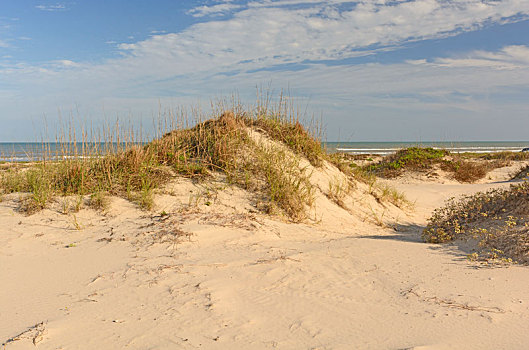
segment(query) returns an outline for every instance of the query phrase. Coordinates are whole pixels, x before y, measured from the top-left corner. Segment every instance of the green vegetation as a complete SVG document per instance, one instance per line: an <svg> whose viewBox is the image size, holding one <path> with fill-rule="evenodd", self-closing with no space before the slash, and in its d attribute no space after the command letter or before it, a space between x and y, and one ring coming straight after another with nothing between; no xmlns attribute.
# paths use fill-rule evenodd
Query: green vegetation
<svg viewBox="0 0 529 350"><path fill-rule="evenodd" d="M412 168L416 168L420 169L426 167L436 161L441 159L450 153L446 150L429 148L412 147L412 148L403 149L398 151L388 159L387 163L387 167L391 169Z"/></svg>
<svg viewBox="0 0 529 350"><path fill-rule="evenodd" d="M401 149L394 154L387 156L379 163L370 165L366 167L367 171L389 178L398 176L405 170L413 170L418 171L430 169L432 165L440 162L450 152L444 150L429 148L412 147L412 148Z"/></svg>
<svg viewBox="0 0 529 350"><path fill-rule="evenodd" d="M508 189L497 189L464 197L458 200L452 199L442 208L435 210L427 226L423 232L423 239L428 242L435 243L441 243L461 239L474 239L478 241L482 251L474 254L474 258L493 259L505 261L516 261L522 263L529 263L529 182L513 185Z"/></svg>

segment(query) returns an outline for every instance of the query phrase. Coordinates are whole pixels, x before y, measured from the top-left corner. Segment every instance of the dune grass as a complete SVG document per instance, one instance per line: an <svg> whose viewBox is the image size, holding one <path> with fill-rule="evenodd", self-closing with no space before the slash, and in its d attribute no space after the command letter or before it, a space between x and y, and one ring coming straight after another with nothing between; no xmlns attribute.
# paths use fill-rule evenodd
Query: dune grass
<svg viewBox="0 0 529 350"><path fill-rule="evenodd" d="M260 206L271 212L279 210L293 220L302 220L306 207L312 205L312 189L307 172L299 166L299 157L306 157L313 165L320 166L325 154L315 133L303 128L298 115L292 113L281 100L275 110L262 105L244 110L238 105L212 119L203 121L203 116L191 121L180 115L178 121L172 116L159 123L163 126L161 136L146 144L138 144L134 138L135 132L114 127L112 132L103 133L103 142L87 142L88 134L82 133L82 150L78 150L75 134L60 138L61 142L56 154L46 153L42 160L26 165L14 164L0 171L0 193L22 192L27 194L21 206L22 210L30 214L46 207L55 196L80 195L90 195L90 206L99 209L106 207L106 195L118 195L133 201L143 208L151 210L154 204L153 195L155 190L176 176L190 177L198 180L206 178L213 172L222 172L226 174L229 182L253 191L265 204ZM269 138L280 143L281 147L266 146L251 138L249 133L251 129L260 131ZM288 155L283 146L293 152ZM181 125L194 125L186 128Z"/></svg>
<svg viewBox="0 0 529 350"><path fill-rule="evenodd" d="M328 154L328 160L332 163L343 173L347 175L352 179L368 185L368 193L380 202L388 202L400 208L409 208L413 207L412 203L406 198L405 194L399 191L389 184L378 181L377 177L373 171L369 171L367 167L361 167L356 164L357 156L344 153L336 153ZM334 189L344 187L341 183L336 184L331 184L329 188ZM333 197L338 197L337 202L339 204L338 200L340 200L339 196L333 195ZM348 192L350 189L348 186Z"/></svg>

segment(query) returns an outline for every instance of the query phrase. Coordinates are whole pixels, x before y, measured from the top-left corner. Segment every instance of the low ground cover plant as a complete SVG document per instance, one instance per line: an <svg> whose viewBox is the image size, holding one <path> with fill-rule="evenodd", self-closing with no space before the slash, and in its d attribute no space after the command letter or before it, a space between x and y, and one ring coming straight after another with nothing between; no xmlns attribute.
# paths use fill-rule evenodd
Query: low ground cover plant
<svg viewBox="0 0 529 350"><path fill-rule="evenodd" d="M486 192L463 197L457 200L452 198L444 207L435 210L422 234L424 241L432 243L443 243L460 239L467 240L471 239L477 241L479 249L474 256L486 259L501 259L508 261L516 261L525 264L529 263L529 182L524 182L519 184L512 185L507 189L496 189Z"/></svg>

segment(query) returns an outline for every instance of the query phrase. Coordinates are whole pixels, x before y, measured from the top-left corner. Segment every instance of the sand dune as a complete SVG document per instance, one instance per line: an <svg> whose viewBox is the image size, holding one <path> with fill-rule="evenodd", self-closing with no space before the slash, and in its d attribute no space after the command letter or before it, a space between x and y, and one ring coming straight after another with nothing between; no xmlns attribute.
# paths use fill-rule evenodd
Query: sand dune
<svg viewBox="0 0 529 350"><path fill-rule="evenodd" d="M421 243L418 236L427 216L449 196L506 185L502 183L467 185L401 181L395 184L415 203L415 211L391 209L386 219L393 225L377 226L366 212L343 209L320 196L317 204L318 222L294 224L263 215L252 209L250 196L236 187L223 188L208 205L200 199L205 190L203 185L180 179L169 185L157 198L154 213L142 212L125 200L115 198L106 215L87 209L65 215L52 208L28 217L16 212L16 195L6 196L0 206L0 284L0 337L6 349L40 348L45 349L275 349L499 349L525 349L528 342L529 275L526 267L484 268L466 261L464 252L454 246L439 246ZM372 198L357 199L363 193L361 186L355 190L356 207L376 206Z"/></svg>

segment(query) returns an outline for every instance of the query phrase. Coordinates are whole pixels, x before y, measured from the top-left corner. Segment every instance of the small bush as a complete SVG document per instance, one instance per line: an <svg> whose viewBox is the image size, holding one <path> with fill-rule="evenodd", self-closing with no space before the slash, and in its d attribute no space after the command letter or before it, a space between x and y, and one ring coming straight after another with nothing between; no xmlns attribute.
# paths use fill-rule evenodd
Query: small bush
<svg viewBox="0 0 529 350"><path fill-rule="evenodd" d="M457 166L453 167L453 178L460 182L472 183L480 179L484 178L490 169L489 165L486 163L471 162L467 161L460 162L456 162Z"/></svg>
<svg viewBox="0 0 529 350"><path fill-rule="evenodd" d="M26 200L24 210L28 213L32 213L45 208L47 204L52 197L52 183L45 168L41 167L34 169L29 169L25 174L26 181L24 191L30 193L30 195Z"/></svg>

